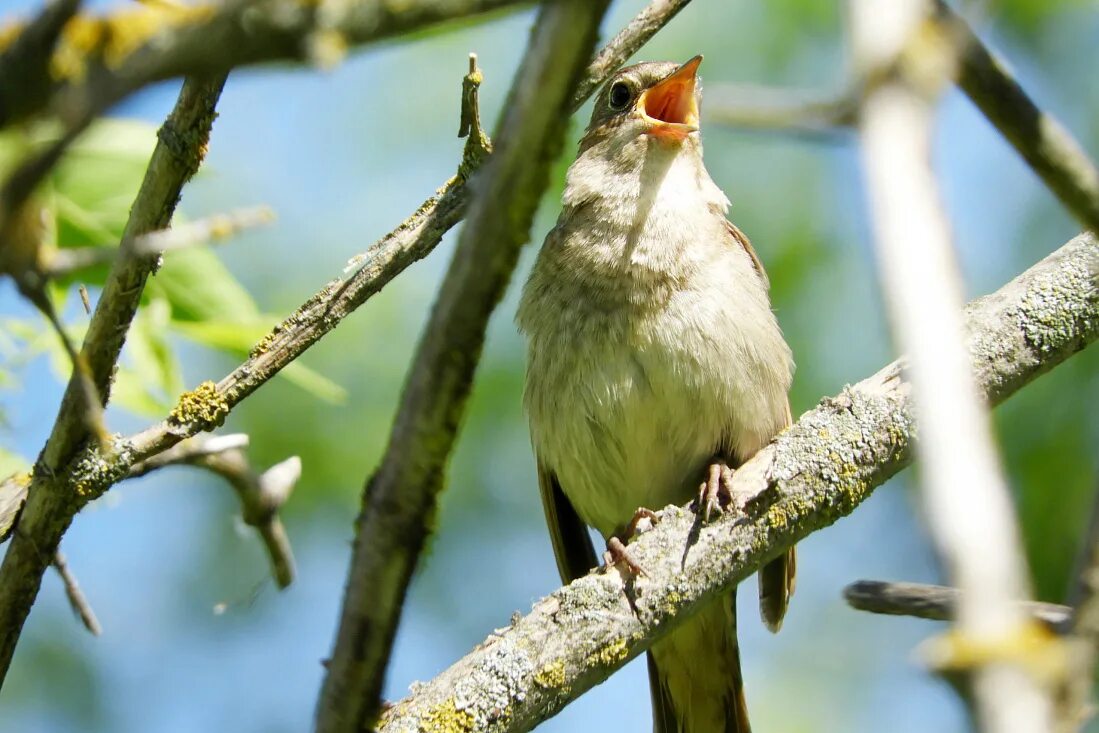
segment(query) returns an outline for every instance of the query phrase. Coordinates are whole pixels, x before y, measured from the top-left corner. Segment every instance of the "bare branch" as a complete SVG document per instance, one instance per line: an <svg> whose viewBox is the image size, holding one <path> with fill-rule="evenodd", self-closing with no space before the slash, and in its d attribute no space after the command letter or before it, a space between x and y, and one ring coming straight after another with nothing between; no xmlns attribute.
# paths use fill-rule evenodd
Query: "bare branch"
<svg viewBox="0 0 1099 733"><path fill-rule="evenodd" d="M110 271L80 352L98 396L105 401L109 398L110 381L129 326L139 304L146 279L156 267L159 258L128 253L135 237L168 225L183 185L198 169L215 115L214 111L225 77L210 81L186 80L176 105L162 127L146 175L133 206L123 235L123 252ZM69 380L55 424L37 463L17 527L0 568L0 680L6 675L22 626L39 589L42 577L71 519L90 497L64 473L89 438L79 371ZM121 461L111 474L114 481L124 477L130 466Z"/></svg>
<svg viewBox="0 0 1099 733"><path fill-rule="evenodd" d="M130 469L127 478L136 478L167 466L183 464L193 464L201 459L227 451L243 450L249 446L249 437L242 433L216 435L200 435L187 439L160 453L145 460L135 463Z"/></svg>
<svg viewBox="0 0 1099 733"><path fill-rule="evenodd" d="M958 589L946 586L913 583L860 580L846 586L843 592L844 598L853 608L877 614L908 616L937 621L955 620L960 593ZM1021 612L1057 631L1066 624L1072 612L1070 607L1056 604L1032 601L1019 603Z"/></svg>
<svg viewBox="0 0 1099 733"><path fill-rule="evenodd" d="M857 113L859 95L852 91L836 94L746 85L714 84L707 86L705 114L713 123L755 130L785 132L819 138L833 138L847 131L854 126Z"/></svg>
<svg viewBox="0 0 1099 733"><path fill-rule="evenodd" d="M521 66L514 79L493 144L495 150L476 180L478 192L416 353L385 454L365 488L340 622L318 707L317 729L323 733L350 732L370 728L378 712L382 683L407 586L428 533L445 470L482 348L487 322L508 283L548 180L549 163L559 154L571 99L592 51L607 0L564 0L542 6Z"/></svg>
<svg viewBox="0 0 1099 733"><path fill-rule="evenodd" d="M52 564L62 580L67 598L75 614L80 618L83 625L92 635L97 636L101 635L102 629L97 618L86 597L80 588L76 578L69 568L65 557L61 550L56 550Z"/></svg>
<svg viewBox="0 0 1099 733"><path fill-rule="evenodd" d="M1070 622L1069 671L1061 705L1059 732L1066 733L1082 729L1084 722L1094 714L1093 693L1094 672L1099 653L1099 491L1097 491L1077 561L1075 579L1068 601L1074 610Z"/></svg>
<svg viewBox="0 0 1099 733"><path fill-rule="evenodd" d="M726 593L781 551L854 510L879 485L911 462L914 431L909 385L902 378L903 362L899 361L811 410L734 474L736 495L752 496L744 515L729 515L701 527L689 508L668 507L655 527L630 544L631 554L647 569L644 576L624 582L617 572L592 573L536 603L531 613L488 637L465 657L388 709L379 726L379 733L407 733L447 729L508 733L530 730L652 645L700 606ZM988 400L996 403L1099 338L1099 242L1089 235L1078 237L993 294L967 306L968 348L980 388Z"/></svg>
<svg viewBox="0 0 1099 733"><path fill-rule="evenodd" d="M935 0L938 20L945 25L961 52L957 84L1027 162L1065 206L1087 229L1099 232L1099 171L1069 131L1054 117L1038 108L1009 72L1007 63L984 46L966 22L942 0Z"/></svg>

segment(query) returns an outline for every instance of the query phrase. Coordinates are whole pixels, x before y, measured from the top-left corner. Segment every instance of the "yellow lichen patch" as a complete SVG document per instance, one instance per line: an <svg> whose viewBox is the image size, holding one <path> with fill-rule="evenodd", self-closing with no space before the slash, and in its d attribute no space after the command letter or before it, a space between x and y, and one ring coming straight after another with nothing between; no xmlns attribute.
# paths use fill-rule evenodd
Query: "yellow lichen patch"
<svg viewBox="0 0 1099 733"><path fill-rule="evenodd" d="M428 709L419 722L419 728L422 733L469 733L474 730L475 718L468 710L458 710L454 699L448 697L445 701Z"/></svg>
<svg viewBox="0 0 1099 733"><path fill-rule="evenodd" d="M535 673L534 680L539 686L546 688L559 688L563 687L566 680L564 661L558 660L546 664Z"/></svg>
<svg viewBox="0 0 1099 733"><path fill-rule="evenodd" d="M603 646L587 659L589 664L607 667L612 666L624 660L628 654L626 638L619 638Z"/></svg>
<svg viewBox="0 0 1099 733"><path fill-rule="evenodd" d="M208 2L193 5L177 4L161 4L128 8L102 17L76 15L65 25L50 64L51 74L55 80L83 80L89 58L99 57L108 68L116 68L134 52L166 30L206 20L216 13L216 7Z"/></svg>
<svg viewBox="0 0 1099 733"><path fill-rule="evenodd" d="M185 425L196 424L208 427L213 427L221 424L230 409L224 396L220 394L212 381L207 381L202 383L192 391L186 392L181 395L178 402L169 415L169 421L179 425Z"/></svg>
<svg viewBox="0 0 1099 733"><path fill-rule="evenodd" d="M267 351L273 343L276 337L277 331L272 331L267 334L254 346L249 354L250 358L254 359L267 352Z"/></svg>

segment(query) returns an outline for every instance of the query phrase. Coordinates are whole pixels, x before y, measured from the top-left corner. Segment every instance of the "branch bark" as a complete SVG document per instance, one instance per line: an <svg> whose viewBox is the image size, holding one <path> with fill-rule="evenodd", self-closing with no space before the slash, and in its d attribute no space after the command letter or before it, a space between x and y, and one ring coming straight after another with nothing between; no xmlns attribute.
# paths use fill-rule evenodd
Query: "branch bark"
<svg viewBox="0 0 1099 733"><path fill-rule="evenodd" d="M915 431L908 383L903 380L900 360L810 411L734 474L736 495L752 496L745 515L724 517L703 527L689 509L668 506L657 526L630 544L630 551L646 569L646 575L625 581L616 571L589 574L536 603L531 613L490 636L463 659L388 709L381 720L378 733L411 733L429 729L507 733L529 730L638 655L705 603L730 590L776 554L853 511L878 486L910 462ZM995 404L1099 338L1099 241L1083 234L993 294L972 302L966 310L969 353L979 387L990 402Z"/></svg>
<svg viewBox="0 0 1099 733"><path fill-rule="evenodd" d="M123 254L113 265L86 334L81 357L104 405L109 396L111 377L131 321L137 309L146 279L156 269L158 257L127 254L135 237L148 231L164 228L171 219L183 184L195 173L202 158L215 114L214 110L225 76L215 80L187 80L176 105L161 129L146 175L130 213L122 241ZM27 500L0 568L0 682L6 674L22 627L37 594L41 579L74 515L87 501L81 486L63 473L89 439L79 374L74 373L64 394L54 427L35 466L27 491ZM115 481L125 475L128 466L114 475Z"/></svg>
<svg viewBox="0 0 1099 733"><path fill-rule="evenodd" d="M430 529L447 464L483 346L486 323L507 286L547 183L549 167L560 151L572 97L592 50L608 0L564 0L543 5L521 66L514 79L493 142L494 152L474 182L478 192L412 364L388 446L380 465L365 487L339 626L318 707L317 728L321 733L352 732L371 727L377 717L384 674L408 584Z"/></svg>
<svg viewBox="0 0 1099 733"><path fill-rule="evenodd" d="M844 598L852 608L876 614L910 616L929 620L950 621L956 618L960 591L954 587L903 582L890 582L861 580L850 584L844 588ZM1072 608L1057 604L1033 601L1019 602L1021 612L1059 632L1072 615Z"/></svg>

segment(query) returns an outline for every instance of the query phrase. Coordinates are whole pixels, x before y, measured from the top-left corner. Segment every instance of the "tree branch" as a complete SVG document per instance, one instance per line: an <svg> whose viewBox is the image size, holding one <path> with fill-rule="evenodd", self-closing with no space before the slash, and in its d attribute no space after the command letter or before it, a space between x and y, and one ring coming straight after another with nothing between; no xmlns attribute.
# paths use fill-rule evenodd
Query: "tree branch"
<svg viewBox="0 0 1099 733"><path fill-rule="evenodd" d="M1007 63L984 46L966 22L942 0L936 0L935 5L938 20L944 24L960 51L960 65L957 84L1025 160L1066 207L1089 230L1099 232L1099 171L1069 131L1055 118L1037 107L1020 85L1009 73Z"/></svg>
<svg viewBox="0 0 1099 733"><path fill-rule="evenodd" d="M706 116L715 123L741 128L786 132L819 138L833 138L851 129L856 121L859 98L857 91L827 94L812 91L743 85L716 84L706 86Z"/></svg>
<svg viewBox="0 0 1099 733"><path fill-rule="evenodd" d="M745 515L724 517L703 527L688 508L668 507L658 525L630 545L631 554L646 568L646 575L626 581L615 571L590 574L536 603L531 613L489 637L465 657L385 712L378 733L400 733L447 729L507 733L529 730L635 657L705 603L730 590L776 554L854 510L876 487L911 462L914 431L909 386L903 379L900 360L810 411L736 472L733 478L737 495L751 496ZM973 302L967 307L968 347L979 385L989 402L997 402L1099 338L1099 241L1082 234L994 294Z"/></svg>
<svg viewBox="0 0 1099 733"><path fill-rule="evenodd" d="M225 79L209 81L188 80L182 88L177 104L162 127L143 182L130 213L122 240L123 253L112 267L88 329L80 356L103 403L108 399L112 374L146 281L159 262L158 256L139 256L129 251L136 236L168 225L183 185L199 167L215 113L214 108ZM81 487L62 473L88 440L79 373L74 373L64 394L57 419L33 471L26 502L0 569L0 681L6 675L22 626L38 592L42 576L74 514L87 502ZM125 475L128 465L114 473L115 481Z"/></svg>
<svg viewBox="0 0 1099 733"><path fill-rule="evenodd" d="M848 604L855 609L877 614L909 616L930 620L949 621L956 619L960 591L954 587L903 582L890 582L862 580L850 584L844 588L843 595ZM1033 601L1019 602L1021 612L1057 631L1067 623L1073 608L1057 604Z"/></svg>
<svg viewBox="0 0 1099 733"><path fill-rule="evenodd" d="M477 195L412 364L388 446L379 467L365 486L339 628L318 705L317 729L323 733L359 731L372 725L377 715L385 670L409 581L428 534L450 454L481 353L487 321L506 288L548 180L549 165L560 151L571 99L589 60L607 0L565 0L543 5L521 66L513 81L493 143L495 150L476 180Z"/></svg>

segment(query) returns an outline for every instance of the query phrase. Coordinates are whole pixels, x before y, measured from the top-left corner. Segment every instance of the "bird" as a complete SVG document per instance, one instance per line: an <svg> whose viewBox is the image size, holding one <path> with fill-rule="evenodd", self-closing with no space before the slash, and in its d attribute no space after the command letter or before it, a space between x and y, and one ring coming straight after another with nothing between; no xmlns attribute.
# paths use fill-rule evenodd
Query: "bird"
<svg viewBox="0 0 1099 733"><path fill-rule="evenodd" d="M634 564L625 546L640 517L653 515L651 508L694 500L702 518L735 504L731 473L791 423L788 395L795 367L770 302L768 276L746 235L725 217L730 203L704 166L699 120L701 55L683 63L645 62L618 70L599 92L575 161L568 170L559 219L544 241L522 291L516 320L528 343L524 396L542 501L560 574L567 584L598 564L587 528L594 528L608 543L608 562ZM709 605L653 645L647 654L655 733L750 733L736 632L735 591ZM767 627L777 632L794 589L795 557L792 547L759 571L760 613Z"/></svg>

